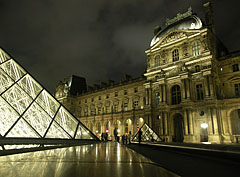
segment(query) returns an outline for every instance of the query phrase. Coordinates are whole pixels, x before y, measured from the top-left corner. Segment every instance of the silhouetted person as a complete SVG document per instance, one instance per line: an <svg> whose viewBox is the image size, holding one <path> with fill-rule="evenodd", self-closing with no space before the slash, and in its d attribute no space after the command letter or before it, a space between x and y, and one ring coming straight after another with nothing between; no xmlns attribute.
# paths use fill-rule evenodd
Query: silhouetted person
<svg viewBox="0 0 240 177"><path fill-rule="evenodd" d="M125 135L123 133L122 138L122 143L125 144Z"/></svg>
<svg viewBox="0 0 240 177"><path fill-rule="evenodd" d="M138 133L139 139L139 143L140 145L141 141L142 132L140 128Z"/></svg>
<svg viewBox="0 0 240 177"><path fill-rule="evenodd" d="M130 130L128 136L129 144L131 144L131 139L132 135Z"/></svg>
<svg viewBox="0 0 240 177"><path fill-rule="evenodd" d="M117 140L117 136L118 132L117 134L117 128L115 128L114 131L114 136L116 142Z"/></svg>

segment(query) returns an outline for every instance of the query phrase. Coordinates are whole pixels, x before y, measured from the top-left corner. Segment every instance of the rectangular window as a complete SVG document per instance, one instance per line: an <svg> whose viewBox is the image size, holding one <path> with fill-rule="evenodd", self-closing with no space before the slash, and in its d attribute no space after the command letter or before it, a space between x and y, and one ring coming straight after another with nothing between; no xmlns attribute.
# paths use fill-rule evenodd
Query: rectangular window
<svg viewBox="0 0 240 177"><path fill-rule="evenodd" d="M118 96L118 92L116 90L115 95L116 98Z"/></svg>
<svg viewBox="0 0 240 177"><path fill-rule="evenodd" d="M88 116L88 108L85 108L84 111L84 115L87 116Z"/></svg>
<svg viewBox="0 0 240 177"><path fill-rule="evenodd" d="M109 98L109 94L107 94L106 97L107 100Z"/></svg>
<svg viewBox="0 0 240 177"><path fill-rule="evenodd" d="M113 108L114 110L114 112L118 112L118 105L117 104L113 106L115 107Z"/></svg>
<svg viewBox="0 0 240 177"><path fill-rule="evenodd" d="M92 98L91 101L94 102L94 98Z"/></svg>
<svg viewBox="0 0 240 177"><path fill-rule="evenodd" d="M134 109L135 108L139 107L138 106L138 101L137 100L133 102Z"/></svg>
<svg viewBox="0 0 240 177"><path fill-rule="evenodd" d="M124 95L127 95L128 94L127 90L124 90Z"/></svg>
<svg viewBox="0 0 240 177"><path fill-rule="evenodd" d="M127 111L128 109L128 103L124 103L124 111Z"/></svg>
<svg viewBox="0 0 240 177"><path fill-rule="evenodd" d="M106 113L110 113L110 106L106 106Z"/></svg>
<svg viewBox="0 0 240 177"><path fill-rule="evenodd" d="M87 99L85 99L85 103L87 103Z"/></svg>
<svg viewBox="0 0 240 177"><path fill-rule="evenodd" d="M197 100L203 100L203 89L202 84L197 84L199 85L196 85L197 96Z"/></svg>
<svg viewBox="0 0 240 177"><path fill-rule="evenodd" d="M134 88L134 93L137 93L138 92L138 88Z"/></svg>
<svg viewBox="0 0 240 177"><path fill-rule="evenodd" d="M240 94L240 83L236 83L238 84L234 84L235 88L235 92L236 96L238 96L239 98Z"/></svg>
<svg viewBox="0 0 240 177"><path fill-rule="evenodd" d="M91 116L95 115L95 109L93 107L91 110Z"/></svg>
<svg viewBox="0 0 240 177"><path fill-rule="evenodd" d="M99 100L101 100L101 96L99 96Z"/></svg>
<svg viewBox="0 0 240 177"><path fill-rule="evenodd" d="M234 64L233 66L232 64L233 70L233 72L235 72L239 71L239 65L238 64Z"/></svg>

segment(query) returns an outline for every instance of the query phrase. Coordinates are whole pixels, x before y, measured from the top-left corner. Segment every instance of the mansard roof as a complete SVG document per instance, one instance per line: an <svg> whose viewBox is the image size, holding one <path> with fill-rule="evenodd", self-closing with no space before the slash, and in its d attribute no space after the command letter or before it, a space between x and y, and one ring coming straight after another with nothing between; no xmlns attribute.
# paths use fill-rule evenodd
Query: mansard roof
<svg viewBox="0 0 240 177"><path fill-rule="evenodd" d="M187 17L170 24L164 28L165 29L159 31L153 38L151 42L150 47L151 47L155 44L169 32L175 30L182 30L195 29L199 29L203 27L201 19L197 16L196 15L192 15Z"/></svg>

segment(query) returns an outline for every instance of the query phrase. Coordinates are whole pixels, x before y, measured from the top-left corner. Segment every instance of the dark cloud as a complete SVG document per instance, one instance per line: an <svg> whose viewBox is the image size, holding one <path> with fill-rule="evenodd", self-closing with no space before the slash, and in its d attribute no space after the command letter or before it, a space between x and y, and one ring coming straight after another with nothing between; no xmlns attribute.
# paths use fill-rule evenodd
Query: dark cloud
<svg viewBox="0 0 240 177"><path fill-rule="evenodd" d="M119 1L101 0L90 1L88 0L24 0L0 0L0 14L1 18L0 39L0 45L6 50L34 76L53 93L57 82L67 76L74 74L82 76L87 78L89 84L110 79L119 80L123 73L128 73L136 77L142 74L146 65L146 57L144 52L149 46L153 33L154 26L159 25L164 26L165 19L174 17L178 13L183 13L191 6L200 17L204 18L204 10L201 5L206 1L190 0L124 0ZM238 40L240 35L238 13L238 4L234 1L213 0L212 3L214 9L217 32L219 37L231 51L239 49Z"/></svg>

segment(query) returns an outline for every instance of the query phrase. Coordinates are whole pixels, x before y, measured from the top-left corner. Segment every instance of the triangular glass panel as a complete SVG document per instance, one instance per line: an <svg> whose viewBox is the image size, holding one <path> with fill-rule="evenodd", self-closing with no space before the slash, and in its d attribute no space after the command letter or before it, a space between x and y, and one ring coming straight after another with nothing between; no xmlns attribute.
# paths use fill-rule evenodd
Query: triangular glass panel
<svg viewBox="0 0 240 177"><path fill-rule="evenodd" d="M162 141L160 137L157 135L158 134L154 132L147 123L144 123L140 129L139 129L135 135L132 140L134 142L138 142L139 140L139 133L141 130L142 134L141 137L141 141L146 142L160 142Z"/></svg>
<svg viewBox="0 0 240 177"><path fill-rule="evenodd" d="M48 93L44 90L43 90L36 100L37 103L52 117L54 117L57 111L60 106L60 104L56 101L57 100Z"/></svg>
<svg viewBox="0 0 240 177"><path fill-rule="evenodd" d="M0 94L3 92L8 88L14 83L12 79L0 68Z"/></svg>
<svg viewBox="0 0 240 177"><path fill-rule="evenodd" d="M8 60L9 58L10 60L10 57L7 53L6 55L6 51L5 53L0 47L0 63L2 63Z"/></svg>
<svg viewBox="0 0 240 177"><path fill-rule="evenodd" d="M2 136L6 135L5 134L14 123L15 123L19 116L19 114L13 109L11 107L1 96L0 98L0 135Z"/></svg>
<svg viewBox="0 0 240 177"><path fill-rule="evenodd" d="M94 139L90 136L90 132L83 127L81 126L79 126L77 131L75 139Z"/></svg>
<svg viewBox="0 0 240 177"><path fill-rule="evenodd" d="M43 137L52 120L52 118L37 104L35 103L34 102L24 114L23 116L26 121Z"/></svg>
<svg viewBox="0 0 240 177"><path fill-rule="evenodd" d="M55 122L53 122L50 127L50 128L47 133L46 136L46 138L55 138L70 139L71 137Z"/></svg>
<svg viewBox="0 0 240 177"><path fill-rule="evenodd" d="M7 53L0 49L0 135L6 138L4 139L13 138L21 138L25 141L26 138L38 138L42 142L47 138L46 143L49 139L91 139L98 140L98 138L92 133L75 117L66 109L39 83L15 61Z"/></svg>
<svg viewBox="0 0 240 177"><path fill-rule="evenodd" d="M67 110L62 107L61 107L57 114L55 118L55 121L66 131L73 137L74 137L74 134L77 127L78 121L75 119L74 118L71 114L67 112Z"/></svg>
<svg viewBox="0 0 240 177"><path fill-rule="evenodd" d="M11 78L15 81L19 80L26 72L22 69L23 68L19 66L16 62L11 59L2 64L0 66Z"/></svg>
<svg viewBox="0 0 240 177"><path fill-rule="evenodd" d="M19 114L22 114L30 104L32 102L32 98L27 94L16 84L13 86L5 92L2 96Z"/></svg>
<svg viewBox="0 0 240 177"><path fill-rule="evenodd" d="M33 138L37 138L41 137L26 123L26 121L21 118L17 123L10 131L7 135L6 137L26 137Z"/></svg>

